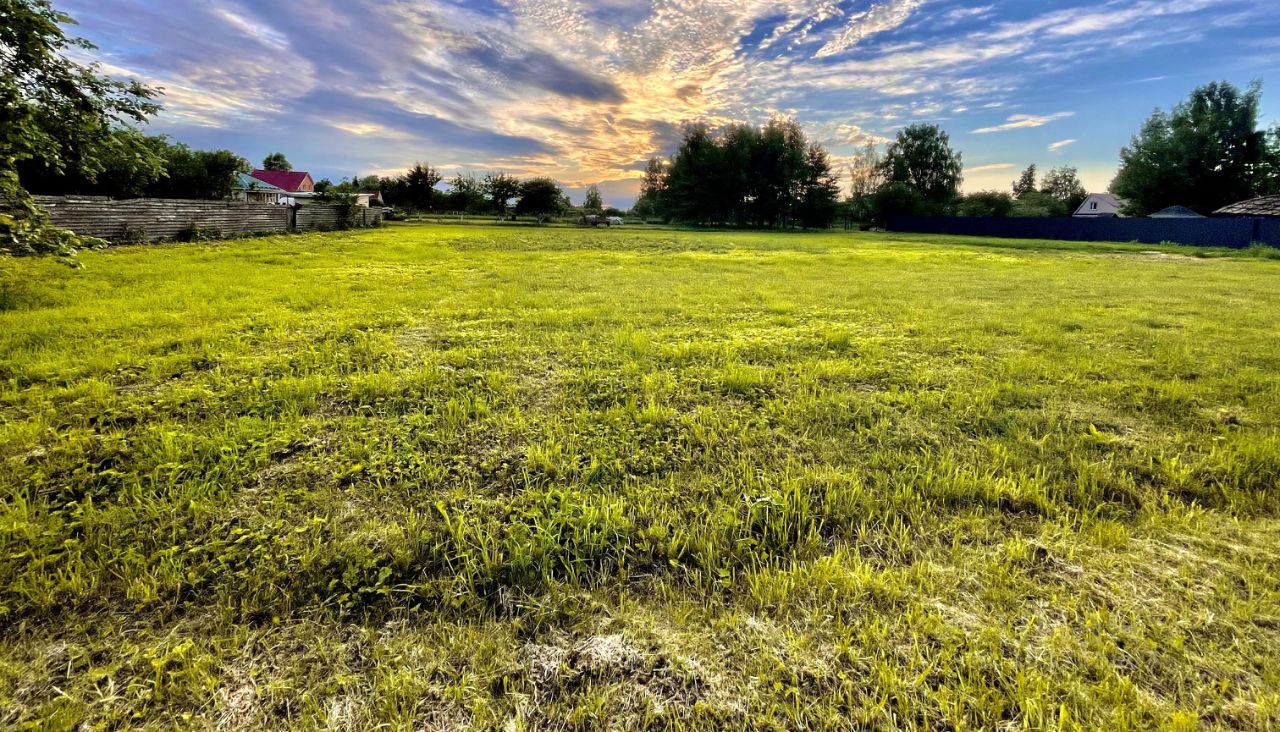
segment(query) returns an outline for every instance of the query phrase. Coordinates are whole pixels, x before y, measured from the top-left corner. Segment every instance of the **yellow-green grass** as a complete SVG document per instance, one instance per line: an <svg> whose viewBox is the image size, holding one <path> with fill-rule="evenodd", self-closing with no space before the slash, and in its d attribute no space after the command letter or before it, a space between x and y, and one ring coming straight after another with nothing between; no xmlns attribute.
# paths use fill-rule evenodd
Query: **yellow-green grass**
<svg viewBox="0 0 1280 732"><path fill-rule="evenodd" d="M1280 723L1280 261L1215 252L1119 245L1044 246L918 236L403 226L377 231L86 252L81 271L38 260L0 264L0 728L493 729L1275 729Z"/></svg>

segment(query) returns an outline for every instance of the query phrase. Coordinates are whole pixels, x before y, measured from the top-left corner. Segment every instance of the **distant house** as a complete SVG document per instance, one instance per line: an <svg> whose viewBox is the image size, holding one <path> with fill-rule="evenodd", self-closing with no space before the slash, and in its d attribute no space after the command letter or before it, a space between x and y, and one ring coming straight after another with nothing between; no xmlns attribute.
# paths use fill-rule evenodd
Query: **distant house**
<svg viewBox="0 0 1280 732"><path fill-rule="evenodd" d="M302 171L281 171L253 170L249 175L253 178L279 188L289 194L314 192L314 182L309 173Z"/></svg>
<svg viewBox="0 0 1280 732"><path fill-rule="evenodd" d="M277 204L281 202L281 197L286 193L282 189L269 183L259 180L245 173L238 173L232 191L232 200L245 202L258 203Z"/></svg>
<svg viewBox="0 0 1280 732"><path fill-rule="evenodd" d="M1215 211L1213 215L1226 216L1280 218L1280 195L1271 195L1252 199L1226 206Z"/></svg>
<svg viewBox="0 0 1280 732"><path fill-rule="evenodd" d="M1174 205L1149 215L1149 218L1174 219L1192 219L1205 218L1204 216L1184 206Z"/></svg>
<svg viewBox="0 0 1280 732"><path fill-rule="evenodd" d="M1111 194L1090 194L1074 213L1072 217L1089 218L1102 218L1119 216L1122 209L1125 205L1125 201Z"/></svg>

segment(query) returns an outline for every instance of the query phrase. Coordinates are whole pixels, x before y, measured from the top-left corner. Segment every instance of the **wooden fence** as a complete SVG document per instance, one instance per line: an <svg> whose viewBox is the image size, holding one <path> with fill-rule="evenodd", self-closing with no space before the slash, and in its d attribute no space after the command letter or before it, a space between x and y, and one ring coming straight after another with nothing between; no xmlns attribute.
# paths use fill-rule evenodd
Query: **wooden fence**
<svg viewBox="0 0 1280 732"><path fill-rule="evenodd" d="M354 220L346 218L351 210L346 206L322 204L295 207L255 203L168 199L139 199L117 200L104 197L55 197L39 196L35 201L48 212L53 224L84 236L90 236L116 243L138 243L189 238L217 238L248 234L265 234L342 228L346 226L374 227L382 225L382 211L378 209L355 208Z"/></svg>

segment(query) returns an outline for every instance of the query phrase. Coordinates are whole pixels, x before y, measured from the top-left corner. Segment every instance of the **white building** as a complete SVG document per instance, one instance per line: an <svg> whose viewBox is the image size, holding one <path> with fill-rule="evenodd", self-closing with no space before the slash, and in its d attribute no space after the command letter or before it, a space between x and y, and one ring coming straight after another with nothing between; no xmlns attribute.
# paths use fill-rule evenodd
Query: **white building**
<svg viewBox="0 0 1280 732"><path fill-rule="evenodd" d="M1073 214L1074 217L1089 218L1117 217L1121 215L1121 210L1125 205L1125 201L1111 194L1090 194Z"/></svg>

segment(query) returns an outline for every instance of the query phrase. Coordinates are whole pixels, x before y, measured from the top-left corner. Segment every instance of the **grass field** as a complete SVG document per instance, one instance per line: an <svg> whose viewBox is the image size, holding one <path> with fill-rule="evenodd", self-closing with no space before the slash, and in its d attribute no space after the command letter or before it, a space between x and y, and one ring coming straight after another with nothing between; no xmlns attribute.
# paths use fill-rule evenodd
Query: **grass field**
<svg viewBox="0 0 1280 732"><path fill-rule="evenodd" d="M1280 260L1153 247L976 242L901 235L651 232L404 226L376 231L87 252L78 272L44 261L1 262L0 310L0 728L540 730L634 729L1277 729L1280 718Z"/></svg>

